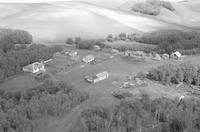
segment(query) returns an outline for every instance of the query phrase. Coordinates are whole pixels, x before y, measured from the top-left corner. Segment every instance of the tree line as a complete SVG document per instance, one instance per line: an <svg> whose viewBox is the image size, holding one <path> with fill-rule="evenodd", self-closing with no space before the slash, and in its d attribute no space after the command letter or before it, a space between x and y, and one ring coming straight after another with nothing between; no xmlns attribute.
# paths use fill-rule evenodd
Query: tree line
<svg viewBox="0 0 200 132"><path fill-rule="evenodd" d="M195 53L194 49L199 49L200 47L200 33L192 31L173 30L159 30L161 31L156 31L144 34L143 36L137 39L138 42L142 42L142 43L158 45L158 51L162 53L169 53L169 54L175 51L176 50L182 50L180 51L191 50L191 55L194 51ZM199 51L200 50L195 51L198 53ZM187 54L189 54L188 52Z"/></svg>
<svg viewBox="0 0 200 132"><path fill-rule="evenodd" d="M94 49L95 44L96 45L100 47L101 48L106 48L110 47L105 44L104 43L105 40L103 39L83 39L79 37L74 38L74 39L70 37L68 39L67 37L66 44L71 44L71 45L73 44L77 47L75 48L81 49L85 49L90 50Z"/></svg>
<svg viewBox="0 0 200 132"><path fill-rule="evenodd" d="M176 99L160 98L153 100L151 100L145 93L141 99L137 99L132 101L122 100L119 105L111 106L98 106L86 109L82 113L78 121L74 125L70 132L200 132L200 102L195 99L185 99L179 100L177 97Z"/></svg>
<svg viewBox="0 0 200 132"><path fill-rule="evenodd" d="M192 84L195 85L200 86L200 66L198 66L191 64L177 64L179 65L167 64L169 65L158 66L160 67L150 69L147 75L147 78L153 80L158 81L164 84L171 84L169 83L178 84L184 82L188 84Z"/></svg>
<svg viewBox="0 0 200 132"><path fill-rule="evenodd" d="M144 2L139 2L133 5L131 9L132 11L137 12L138 12L149 15L156 16L160 14L160 9L162 8L160 7L165 8L171 11L174 11L175 9L170 2L166 1L158 0L148 0Z"/></svg>
<svg viewBox="0 0 200 132"><path fill-rule="evenodd" d="M62 82L55 82L47 81L42 84L34 88L25 90L26 91L7 92L0 90L0 132L32 132L36 131L38 126L38 122L40 119L44 119L48 117L62 117L68 113L69 113L72 108L78 105L84 101L89 98L88 94L75 90L73 87Z"/></svg>
<svg viewBox="0 0 200 132"><path fill-rule="evenodd" d="M11 29L0 29L0 49L2 49L5 53L9 51L14 49L15 44L31 44L32 42L32 35L28 32L23 30L15 29L17 30Z"/></svg>

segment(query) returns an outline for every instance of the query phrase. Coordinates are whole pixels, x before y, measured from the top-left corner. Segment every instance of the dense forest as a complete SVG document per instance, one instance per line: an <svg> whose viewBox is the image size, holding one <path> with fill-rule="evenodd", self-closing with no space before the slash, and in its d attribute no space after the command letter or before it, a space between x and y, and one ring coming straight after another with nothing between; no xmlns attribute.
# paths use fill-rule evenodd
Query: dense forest
<svg viewBox="0 0 200 132"><path fill-rule="evenodd" d="M42 84L38 86L31 89L28 89L24 91L11 92L7 92L0 90L0 132L32 132L36 129L38 124L37 124L40 119L44 119L48 117L62 117L69 112L74 107L78 105L84 101L89 98L88 94L80 92L74 89L73 87L62 82L55 82L47 81Z"/></svg>
<svg viewBox="0 0 200 132"><path fill-rule="evenodd" d="M31 63L41 60L46 60L52 57L54 53L61 50L61 48L57 46L53 47L48 47L44 45L34 44L30 45L26 48L19 50L15 50L14 46L16 45L14 44L28 44L32 42L32 37L28 32L20 30L5 29L1 29L0 32L0 81L3 80L8 77L14 75L22 70L23 66L25 66Z"/></svg>
<svg viewBox="0 0 200 132"><path fill-rule="evenodd" d="M200 132L200 102L194 99L181 99L183 100L176 99L172 100L167 98L159 98L154 100L150 100L150 99L145 93L142 98L131 101L122 100L119 105L111 106L99 106L91 108L85 109L82 113L75 125L76 127L72 128L71 132Z"/></svg>
<svg viewBox="0 0 200 132"><path fill-rule="evenodd" d="M147 78L153 80L158 81L164 84L175 83L173 84L178 84L182 82L184 82L188 84L192 84L195 85L200 86L200 66L198 66L191 64L179 64L177 65L170 64L166 65L160 66L156 68L152 68L147 75Z"/></svg>
<svg viewBox="0 0 200 132"><path fill-rule="evenodd" d="M156 31L144 34L143 36L137 39L138 42L142 42L142 43L158 45L158 51L162 53L169 53L169 54L177 50L179 50L185 52L188 50L187 54L194 54L194 52L199 53L200 45L200 33L190 31L174 30L159 30L161 31Z"/></svg>
<svg viewBox="0 0 200 132"><path fill-rule="evenodd" d="M32 36L29 32L22 30L4 29L0 29L0 49L4 51L5 53L9 51L14 49L15 44L31 44L32 42Z"/></svg>

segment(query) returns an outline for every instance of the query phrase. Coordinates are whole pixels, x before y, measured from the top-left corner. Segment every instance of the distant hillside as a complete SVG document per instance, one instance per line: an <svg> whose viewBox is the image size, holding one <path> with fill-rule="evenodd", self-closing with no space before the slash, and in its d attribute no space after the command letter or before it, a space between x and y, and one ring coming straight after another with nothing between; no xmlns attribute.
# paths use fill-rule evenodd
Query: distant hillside
<svg viewBox="0 0 200 132"><path fill-rule="evenodd" d="M187 26L192 27L199 27L200 25L200 1L196 0L163 0L164 1L168 1L171 3L175 10L173 11L168 10L164 8L161 8L161 10L160 15L156 16L155 18L168 22L170 22ZM132 6L137 3L142 1L134 0L128 0L128 1L119 7L122 9L128 11L130 11ZM145 1L145 0L143 1L144 3Z"/></svg>
<svg viewBox="0 0 200 132"><path fill-rule="evenodd" d="M81 1L74 0L74 1L39 3L22 3L18 4L14 3L4 3L0 4L0 27L7 28L14 28L23 29L28 31L33 35L34 41L47 42L64 42L67 37L72 37L79 36L85 38L101 38L106 36L111 33L116 34L123 32L129 33L134 32L145 32L168 28L175 29L190 29L184 26L198 26L200 17L198 19L199 12L195 2L187 3L189 2L174 2L172 3L177 10L173 13L163 9L162 10L160 15L156 17L151 17L131 12L129 7L138 1L136 0L79 0Z"/></svg>

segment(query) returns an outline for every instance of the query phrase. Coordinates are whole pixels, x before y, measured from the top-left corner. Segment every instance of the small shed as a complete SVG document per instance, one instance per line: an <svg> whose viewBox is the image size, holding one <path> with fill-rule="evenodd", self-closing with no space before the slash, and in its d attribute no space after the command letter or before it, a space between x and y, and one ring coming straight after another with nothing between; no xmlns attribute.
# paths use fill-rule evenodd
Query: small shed
<svg viewBox="0 0 200 132"><path fill-rule="evenodd" d="M82 60L83 62L88 63L89 63L95 60L95 57L91 54L89 55L88 55L84 58Z"/></svg>
<svg viewBox="0 0 200 132"><path fill-rule="evenodd" d="M128 50L126 50L124 54L126 56L132 56L132 51Z"/></svg>
<svg viewBox="0 0 200 132"><path fill-rule="evenodd" d="M165 53L166 54L162 54L162 58L165 60L169 59L170 57L170 55Z"/></svg>
<svg viewBox="0 0 200 132"><path fill-rule="evenodd" d="M95 49L93 50L99 51L101 49L100 46L96 45L95 44L93 48Z"/></svg>
<svg viewBox="0 0 200 132"><path fill-rule="evenodd" d="M59 52L55 52L57 53L54 53L53 57L57 57L63 55Z"/></svg>
<svg viewBox="0 0 200 132"><path fill-rule="evenodd" d="M161 61L162 59L159 54L156 53L154 54L152 59L157 61Z"/></svg>
<svg viewBox="0 0 200 132"><path fill-rule="evenodd" d="M76 51L71 51L67 54L71 57L74 57L78 55L78 52Z"/></svg>
<svg viewBox="0 0 200 132"><path fill-rule="evenodd" d="M182 56L180 52L176 51L177 52L173 52L170 56L172 58L177 59L177 60L181 58L181 56Z"/></svg>

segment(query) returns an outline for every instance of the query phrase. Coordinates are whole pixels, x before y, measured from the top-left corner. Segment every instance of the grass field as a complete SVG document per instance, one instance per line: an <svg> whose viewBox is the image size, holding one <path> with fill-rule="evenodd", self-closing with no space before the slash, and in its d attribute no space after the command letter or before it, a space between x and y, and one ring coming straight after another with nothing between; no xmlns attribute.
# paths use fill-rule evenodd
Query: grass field
<svg viewBox="0 0 200 132"><path fill-rule="evenodd" d="M115 41L111 43L109 42L105 43L108 45L109 45L114 48L118 48L123 46L124 47L133 49L138 50L147 49L145 48L154 49L158 47L155 45L145 44L136 42L126 41Z"/></svg>
<svg viewBox="0 0 200 132"><path fill-rule="evenodd" d="M35 80L35 78L30 74L28 74L24 73L26 74L21 74L16 76L16 77L11 78L1 84L0 85L0 89L7 91L14 92L14 91L25 90L31 88L39 83Z"/></svg>

